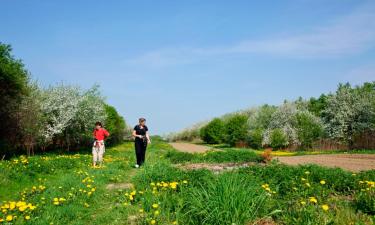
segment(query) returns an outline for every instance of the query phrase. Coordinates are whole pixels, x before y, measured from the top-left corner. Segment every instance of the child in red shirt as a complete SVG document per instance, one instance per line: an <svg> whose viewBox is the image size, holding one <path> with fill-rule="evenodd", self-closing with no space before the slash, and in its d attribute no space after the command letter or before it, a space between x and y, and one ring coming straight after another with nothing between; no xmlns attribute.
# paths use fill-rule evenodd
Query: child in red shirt
<svg viewBox="0 0 375 225"><path fill-rule="evenodd" d="M105 129L102 126L101 122L96 122L94 131L93 132L93 136L95 140L93 146L92 150L93 158L93 167L96 167L97 161L101 167L103 163L103 157L105 150L104 140L109 136L109 132Z"/></svg>

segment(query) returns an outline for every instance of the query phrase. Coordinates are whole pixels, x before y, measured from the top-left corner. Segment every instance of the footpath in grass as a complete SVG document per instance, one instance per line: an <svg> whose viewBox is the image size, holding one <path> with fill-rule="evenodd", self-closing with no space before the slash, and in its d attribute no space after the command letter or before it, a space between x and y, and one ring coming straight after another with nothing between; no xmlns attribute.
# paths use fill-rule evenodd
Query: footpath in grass
<svg viewBox="0 0 375 225"><path fill-rule="evenodd" d="M231 150L194 154L178 152L167 143L156 139L147 151L147 164L139 170L134 168L134 154L133 143L127 143L108 149L105 156L105 167L100 169L90 168L91 158L90 152L78 154L61 155L51 154L27 158L20 157L0 162L0 178L1 222L12 224L228 224L373 224L375 209L375 171L353 173L337 169L329 169L316 166L303 166L293 167L277 164L263 165L255 152ZM249 167L216 173L206 169L189 170L176 168L176 164L209 163L249 163Z"/></svg>

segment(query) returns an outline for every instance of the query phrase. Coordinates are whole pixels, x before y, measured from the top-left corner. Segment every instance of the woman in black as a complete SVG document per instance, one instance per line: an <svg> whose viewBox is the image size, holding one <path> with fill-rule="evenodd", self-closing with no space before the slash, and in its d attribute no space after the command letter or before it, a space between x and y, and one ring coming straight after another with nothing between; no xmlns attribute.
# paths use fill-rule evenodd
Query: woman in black
<svg viewBox="0 0 375 225"><path fill-rule="evenodd" d="M146 119L142 118L139 119L139 124L134 127L133 134L132 134L135 139L135 147L136 159L137 163L136 163L135 167L138 168L143 164L145 160L145 156L147 145L151 143L151 141L149 135L147 126L145 125Z"/></svg>

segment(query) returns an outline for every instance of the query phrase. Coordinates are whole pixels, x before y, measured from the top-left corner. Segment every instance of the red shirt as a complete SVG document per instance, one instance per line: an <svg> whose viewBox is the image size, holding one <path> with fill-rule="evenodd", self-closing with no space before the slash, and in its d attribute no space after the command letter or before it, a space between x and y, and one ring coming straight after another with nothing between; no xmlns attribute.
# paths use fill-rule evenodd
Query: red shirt
<svg viewBox="0 0 375 225"><path fill-rule="evenodd" d="M100 141L101 141L105 139L105 137L108 137L109 136L109 132L103 128L98 129L100 130L94 129L94 130L93 134L96 139Z"/></svg>

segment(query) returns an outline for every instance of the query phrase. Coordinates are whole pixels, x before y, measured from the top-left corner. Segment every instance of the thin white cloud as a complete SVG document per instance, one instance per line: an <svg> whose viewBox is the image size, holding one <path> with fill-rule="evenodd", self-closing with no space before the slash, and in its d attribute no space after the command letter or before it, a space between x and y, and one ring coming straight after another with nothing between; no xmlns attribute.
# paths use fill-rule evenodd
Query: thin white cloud
<svg viewBox="0 0 375 225"><path fill-rule="evenodd" d="M375 47L375 4L367 4L358 8L348 15L329 22L323 26L313 28L310 32L293 35L288 35L269 37L259 40L247 40L228 46L220 46L209 48L190 48L184 47L161 49L149 52L127 61L126 63L165 67L173 65L186 64L198 61L206 57L219 56L224 56L230 54L269 55L282 57L303 58L326 58L347 56L360 53Z"/></svg>

